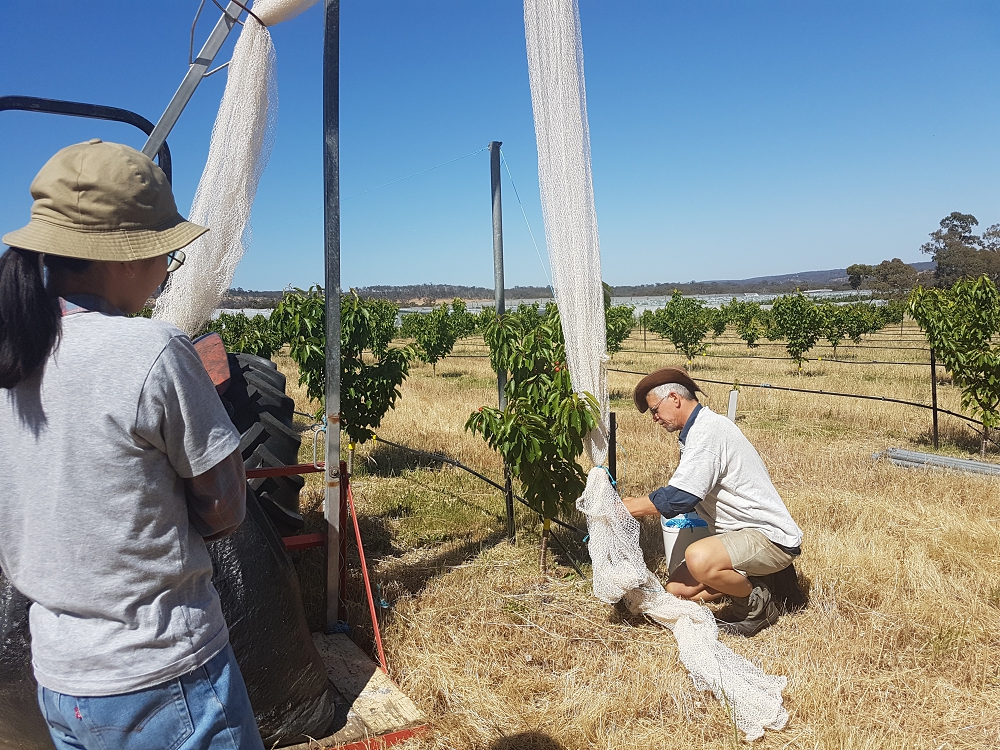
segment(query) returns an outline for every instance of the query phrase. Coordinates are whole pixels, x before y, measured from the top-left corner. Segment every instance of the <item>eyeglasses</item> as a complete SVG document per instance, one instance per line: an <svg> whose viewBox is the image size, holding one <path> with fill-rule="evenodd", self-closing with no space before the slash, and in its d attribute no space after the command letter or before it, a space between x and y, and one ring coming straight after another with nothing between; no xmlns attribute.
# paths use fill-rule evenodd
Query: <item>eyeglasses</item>
<svg viewBox="0 0 1000 750"><path fill-rule="evenodd" d="M186 257L185 253L180 250L176 250L167 254L167 259L168 263L167 268L167 274L172 273L180 268L184 264Z"/></svg>
<svg viewBox="0 0 1000 750"><path fill-rule="evenodd" d="M666 396L658 400L657 404L649 409L651 416L658 417L658 408L666 398Z"/></svg>

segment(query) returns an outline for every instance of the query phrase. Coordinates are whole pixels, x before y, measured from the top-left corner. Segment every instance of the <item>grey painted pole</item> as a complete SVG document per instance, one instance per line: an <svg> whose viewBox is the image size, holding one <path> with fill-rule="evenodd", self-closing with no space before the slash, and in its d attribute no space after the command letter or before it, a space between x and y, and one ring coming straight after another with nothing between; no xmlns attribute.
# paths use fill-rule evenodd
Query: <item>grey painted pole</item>
<svg viewBox="0 0 1000 750"><path fill-rule="evenodd" d="M340 380L341 373L340 332L340 205L339 182L339 34L340 0L324 0L323 103L324 228L326 349L325 356L325 409L327 428L325 458L325 493L324 513L327 535L326 622L329 630L338 622L340 591L341 490L340 453Z"/></svg>
<svg viewBox="0 0 1000 750"><path fill-rule="evenodd" d="M501 141L491 141L488 146L490 155L493 237L495 293L495 313L499 317L505 314L503 244L500 156ZM504 471L505 477L505 491L507 518L508 541L513 545L516 537L515 529L512 484L509 468L505 463ZM501 411L506 407L506 398L504 390L506 382L506 373L502 368L497 371L498 406Z"/></svg>

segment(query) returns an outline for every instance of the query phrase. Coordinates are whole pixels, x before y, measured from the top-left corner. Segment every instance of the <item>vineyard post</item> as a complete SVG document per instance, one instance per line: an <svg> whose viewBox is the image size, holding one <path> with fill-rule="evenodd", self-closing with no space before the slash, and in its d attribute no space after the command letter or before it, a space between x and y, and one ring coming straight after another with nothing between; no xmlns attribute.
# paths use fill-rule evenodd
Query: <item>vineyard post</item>
<svg viewBox="0 0 1000 750"><path fill-rule="evenodd" d="M932 398L933 448L938 449L939 447L938 416L936 378L936 364L934 348L930 347L931 392Z"/></svg>
<svg viewBox="0 0 1000 750"><path fill-rule="evenodd" d="M617 483L617 429L616 412L612 411L609 414L609 428L608 451L608 471L613 482Z"/></svg>
<svg viewBox="0 0 1000 750"><path fill-rule="evenodd" d="M505 314L502 212L500 157L500 148L503 142L491 141L488 145L490 156L493 236L495 290L495 313L498 318ZM515 535L512 480L509 469L505 462L504 471L508 542L514 545ZM506 383L506 373L502 366L497 369L498 399L498 407L502 412L506 405L505 387Z"/></svg>
<svg viewBox="0 0 1000 750"><path fill-rule="evenodd" d="M326 608L326 624L329 633L339 620L340 584L341 489L340 454L340 380L341 373L340 266L339 124L339 31L340 9L339 0L324 0L323 100L324 218L325 304L326 340L325 363L325 407L326 429L324 514L327 534Z"/></svg>

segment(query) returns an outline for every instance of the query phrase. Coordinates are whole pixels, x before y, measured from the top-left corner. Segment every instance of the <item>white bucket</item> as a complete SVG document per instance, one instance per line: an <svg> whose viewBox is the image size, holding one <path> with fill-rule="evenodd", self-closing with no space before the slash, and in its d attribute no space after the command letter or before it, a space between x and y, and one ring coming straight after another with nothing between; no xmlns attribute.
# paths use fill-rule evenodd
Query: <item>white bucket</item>
<svg viewBox="0 0 1000 750"><path fill-rule="evenodd" d="M671 573L683 562L687 546L698 540L712 535L707 523L695 511L685 514L670 518L661 517L661 523L668 573Z"/></svg>

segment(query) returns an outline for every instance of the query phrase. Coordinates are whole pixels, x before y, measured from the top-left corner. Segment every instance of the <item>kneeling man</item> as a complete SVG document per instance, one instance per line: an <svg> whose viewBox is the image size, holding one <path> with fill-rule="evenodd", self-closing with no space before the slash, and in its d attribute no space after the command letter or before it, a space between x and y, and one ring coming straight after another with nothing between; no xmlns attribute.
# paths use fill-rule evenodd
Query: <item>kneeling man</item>
<svg viewBox="0 0 1000 750"><path fill-rule="evenodd" d="M666 589L677 597L705 602L729 596L731 603L727 614L719 617L721 630L750 637L776 622L780 612L764 576L786 569L800 553L801 532L779 496L757 451L733 422L698 403L695 393L701 390L682 367L667 367L647 375L636 387L633 398L640 412L650 411L654 422L671 432L679 432L681 459L667 486L642 497L626 497L622 500L633 517L661 514L669 518L695 510L707 522L714 535L688 545L684 562L670 575Z"/></svg>

